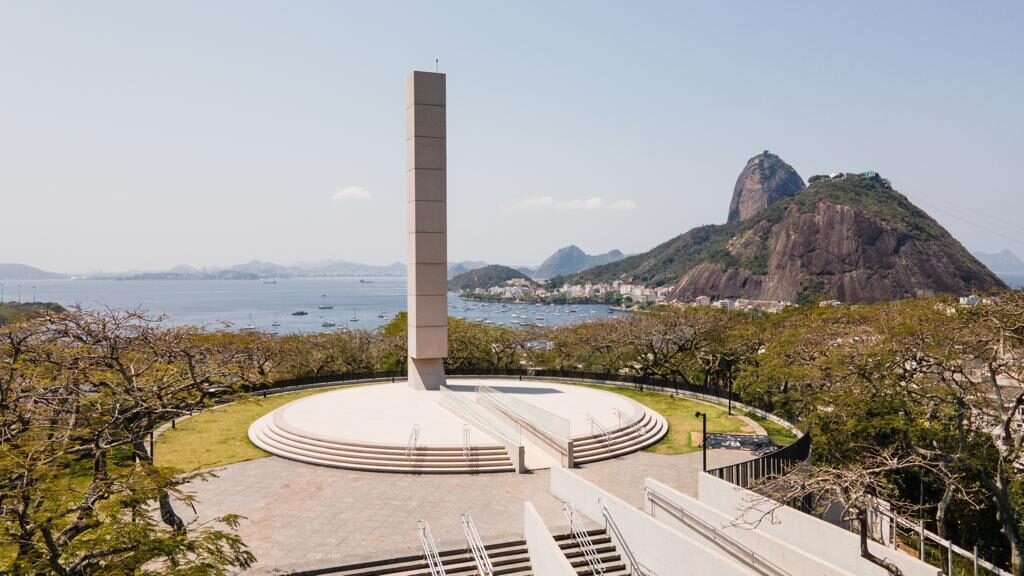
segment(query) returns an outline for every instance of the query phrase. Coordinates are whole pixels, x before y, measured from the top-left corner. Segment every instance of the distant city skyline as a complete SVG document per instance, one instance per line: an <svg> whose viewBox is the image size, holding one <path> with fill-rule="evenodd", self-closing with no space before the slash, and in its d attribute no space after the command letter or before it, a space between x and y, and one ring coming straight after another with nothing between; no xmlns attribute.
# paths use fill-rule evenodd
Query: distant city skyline
<svg viewBox="0 0 1024 576"><path fill-rule="evenodd" d="M804 177L836 171L875 170L936 219L971 251L1024 253L1024 226L1014 221L1024 202L1013 173L1024 152L1024 117L1017 111L1024 92L1019 66L1024 5L1017 3L974 5L950 2L860 3L850 5L662 2L472 3L237 2L153 4L8 1L0 5L0 61L8 89L0 92L0 194L5 214L0 259L65 273L228 266L256 259L284 264L334 259L380 265L405 260L404 79L411 69L434 70L436 57L448 80L449 259L534 266L557 249L574 243L589 253L642 252L695 226L724 222L734 182L747 159L765 149L777 153Z"/></svg>

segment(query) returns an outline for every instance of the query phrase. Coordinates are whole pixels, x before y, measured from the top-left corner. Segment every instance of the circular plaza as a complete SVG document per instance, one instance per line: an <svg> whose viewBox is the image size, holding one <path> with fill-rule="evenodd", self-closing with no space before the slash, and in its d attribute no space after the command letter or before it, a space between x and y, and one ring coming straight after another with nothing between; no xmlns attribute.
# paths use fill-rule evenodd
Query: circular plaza
<svg viewBox="0 0 1024 576"><path fill-rule="evenodd" d="M517 472L600 461L634 452L659 441L669 431L664 416L625 396L600 389L546 381L465 378L453 379L436 391L411 389L405 381L347 388L295 400L257 419L247 433L253 443L274 455L309 464L375 472L442 473Z"/></svg>

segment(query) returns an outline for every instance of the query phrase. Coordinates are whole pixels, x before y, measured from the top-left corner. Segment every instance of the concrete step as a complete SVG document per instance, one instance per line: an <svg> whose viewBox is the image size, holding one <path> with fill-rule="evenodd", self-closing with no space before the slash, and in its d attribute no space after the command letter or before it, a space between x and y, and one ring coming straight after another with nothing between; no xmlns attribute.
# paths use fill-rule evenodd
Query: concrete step
<svg viewBox="0 0 1024 576"><path fill-rule="evenodd" d="M368 471L412 473L456 473L511 472L515 471L509 458L502 461L479 461L473 458L468 462L434 462L415 454L410 457L399 459L368 459L363 457L322 453L281 443L265 430L259 429L249 436L256 445L282 457L294 460L318 465Z"/></svg>
<svg viewBox="0 0 1024 576"><path fill-rule="evenodd" d="M337 443L328 446L323 443L309 443L288 435L273 427L268 427L261 430L263 435L284 448L291 447L309 452L372 461L408 461L410 457L431 462L451 462L464 463L467 455L460 451L456 452L441 452L415 449L410 456L404 448L400 451L396 450L385 450L375 451L365 447L353 448L343 443ZM507 454L503 448L501 452L488 452L470 451L469 456L472 460L479 462L499 462L508 460Z"/></svg>

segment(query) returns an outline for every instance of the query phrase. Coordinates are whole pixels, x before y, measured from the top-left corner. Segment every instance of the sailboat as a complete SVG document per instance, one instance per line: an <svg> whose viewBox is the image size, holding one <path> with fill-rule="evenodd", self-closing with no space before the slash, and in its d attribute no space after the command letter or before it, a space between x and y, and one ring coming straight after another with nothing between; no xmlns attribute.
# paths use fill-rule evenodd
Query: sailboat
<svg viewBox="0 0 1024 576"><path fill-rule="evenodd" d="M258 330L254 323L251 314L249 316L249 324L239 329L240 332L252 332Z"/></svg>
<svg viewBox="0 0 1024 576"><path fill-rule="evenodd" d="M377 317L380 319L384 319L386 317L383 309L381 309L381 310Z"/></svg>
<svg viewBox="0 0 1024 576"><path fill-rule="evenodd" d="M349 320L352 322L358 322L359 320L358 316L355 309L353 309L353 317Z"/></svg>
<svg viewBox="0 0 1024 576"><path fill-rule="evenodd" d="M333 305L328 303L325 300L324 303L320 304L317 309L324 310L328 310L333 309ZM324 298L326 297L326 294L322 294L321 297Z"/></svg>

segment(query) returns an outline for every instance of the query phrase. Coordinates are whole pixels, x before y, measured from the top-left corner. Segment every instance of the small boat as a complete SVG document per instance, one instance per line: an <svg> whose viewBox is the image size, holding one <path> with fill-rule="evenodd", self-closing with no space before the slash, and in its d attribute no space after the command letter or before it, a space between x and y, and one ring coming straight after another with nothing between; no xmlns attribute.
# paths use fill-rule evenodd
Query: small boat
<svg viewBox="0 0 1024 576"><path fill-rule="evenodd" d="M333 305L327 304L323 304L318 306L318 309L323 310L329 310L333 309Z"/></svg>
<svg viewBox="0 0 1024 576"><path fill-rule="evenodd" d="M536 315L535 320L544 320L544 316L537 316Z"/></svg>
<svg viewBox="0 0 1024 576"><path fill-rule="evenodd" d="M373 281L372 280L360 279L360 283L366 284L369 283L373 283Z"/></svg>
<svg viewBox="0 0 1024 576"><path fill-rule="evenodd" d="M301 310L291 313L292 316L304 316L308 315L308 312Z"/></svg>
<svg viewBox="0 0 1024 576"><path fill-rule="evenodd" d="M263 284L277 284L277 280L275 279L265 279L264 281L263 279Z"/></svg>
<svg viewBox="0 0 1024 576"><path fill-rule="evenodd" d="M321 326L325 328L333 327L337 326L335 325L337 324L331 321L322 321Z"/></svg>
<svg viewBox="0 0 1024 576"><path fill-rule="evenodd" d="M384 312L383 309L382 309L378 315L377 317L380 319L384 319L386 317Z"/></svg>
<svg viewBox="0 0 1024 576"><path fill-rule="evenodd" d="M359 320L357 313L356 315L356 311L354 308L353 313L353 317L349 320L352 322L358 322Z"/></svg>
<svg viewBox="0 0 1024 576"><path fill-rule="evenodd" d="M251 314L249 317L249 324L239 329L240 332L253 332L257 330L257 328L254 323Z"/></svg>
<svg viewBox="0 0 1024 576"><path fill-rule="evenodd" d="M272 327L280 327L281 325L281 323L280 322L275 320L272 324Z"/></svg>

